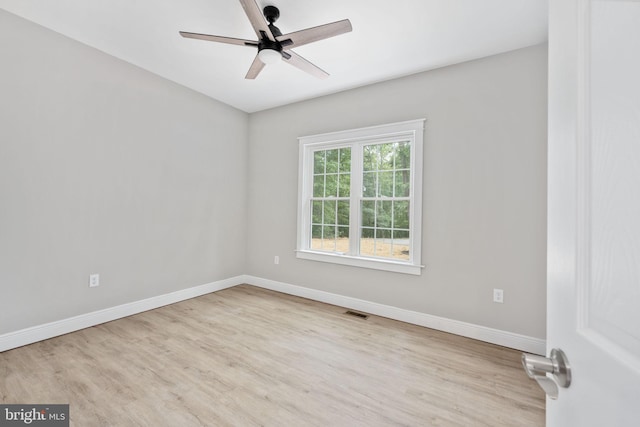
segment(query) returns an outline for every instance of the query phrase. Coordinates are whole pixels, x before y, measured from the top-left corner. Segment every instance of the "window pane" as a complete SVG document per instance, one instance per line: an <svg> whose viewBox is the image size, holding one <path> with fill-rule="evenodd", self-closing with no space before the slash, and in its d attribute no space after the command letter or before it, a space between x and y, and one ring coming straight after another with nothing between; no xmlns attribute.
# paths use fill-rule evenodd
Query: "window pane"
<svg viewBox="0 0 640 427"><path fill-rule="evenodd" d="M378 197L393 197L393 182L394 172L380 172L378 175L378 186L379 190L378 193Z"/></svg>
<svg viewBox="0 0 640 427"><path fill-rule="evenodd" d="M349 227L337 227L336 251L345 253L349 251Z"/></svg>
<svg viewBox="0 0 640 427"><path fill-rule="evenodd" d="M392 233L393 232L389 229L376 229L376 239L380 240L383 239L391 239ZM391 242L387 242L388 245Z"/></svg>
<svg viewBox="0 0 640 427"><path fill-rule="evenodd" d="M359 253L363 256L375 256L375 240L373 237L375 233L373 229L364 228L361 235Z"/></svg>
<svg viewBox="0 0 640 427"><path fill-rule="evenodd" d="M336 218L336 201L324 201L323 204L324 216L323 218L324 224L335 224Z"/></svg>
<svg viewBox="0 0 640 427"><path fill-rule="evenodd" d="M395 243L395 240L394 242L393 249L392 258L400 260L408 260L410 259L410 255L409 246L407 245L400 245Z"/></svg>
<svg viewBox="0 0 640 427"><path fill-rule="evenodd" d="M409 230L394 230L393 233L393 238L397 240L407 240L408 242L409 236Z"/></svg>
<svg viewBox="0 0 640 427"><path fill-rule="evenodd" d="M331 251L335 250L335 243L334 234L335 226L314 226L313 236L312 241L312 249L327 251Z"/></svg>
<svg viewBox="0 0 640 427"><path fill-rule="evenodd" d="M394 245L393 248L393 253L392 258L406 261L410 259L409 246L405 245L399 246Z"/></svg>
<svg viewBox="0 0 640 427"><path fill-rule="evenodd" d="M398 229L409 229L409 201L396 201L392 203L394 204L393 209L394 214L393 221L393 228Z"/></svg>
<svg viewBox="0 0 640 427"><path fill-rule="evenodd" d="M327 175L326 178L325 197L337 197L338 191L338 177L337 173L332 175Z"/></svg>
<svg viewBox="0 0 640 427"><path fill-rule="evenodd" d="M313 197L324 197L324 175L314 175L313 193Z"/></svg>
<svg viewBox="0 0 640 427"><path fill-rule="evenodd" d="M390 257L392 249L391 230L383 230L363 229L360 241L360 255L365 256L386 257Z"/></svg>
<svg viewBox="0 0 640 427"><path fill-rule="evenodd" d="M338 196L341 197L349 197L350 195L350 186L351 182L350 180L350 176L351 175L342 173L338 176L339 182L339 192Z"/></svg>
<svg viewBox="0 0 640 427"><path fill-rule="evenodd" d="M328 226L323 226L323 238L325 242L326 243L327 239L332 240L335 238L335 231L336 227L332 225ZM323 247L326 248L325 244L323 244Z"/></svg>
<svg viewBox="0 0 640 427"><path fill-rule="evenodd" d="M311 245L311 249L321 249L322 247L322 226L318 225L313 225L312 228Z"/></svg>
<svg viewBox="0 0 640 427"><path fill-rule="evenodd" d="M387 229L376 229L376 256L384 257L388 257L392 255L392 241L391 237L392 235L392 231Z"/></svg>
<svg viewBox="0 0 640 427"><path fill-rule="evenodd" d="M349 225L349 219L350 212L349 214L350 203L347 201L339 201L338 204L338 208L337 217L338 219L337 224L339 225L348 227Z"/></svg>
<svg viewBox="0 0 640 427"><path fill-rule="evenodd" d="M375 201L362 201L361 215L362 217L362 227L375 227Z"/></svg>
<svg viewBox="0 0 640 427"><path fill-rule="evenodd" d="M392 170L394 167L394 154L395 156L394 147L395 143L389 143L387 144L382 144L378 145L379 149L379 163L378 170Z"/></svg>
<svg viewBox="0 0 640 427"><path fill-rule="evenodd" d="M340 159L340 164L339 171L342 172L350 172L351 170L351 149L349 148L342 148L339 153Z"/></svg>
<svg viewBox="0 0 640 427"><path fill-rule="evenodd" d="M376 171L378 168L378 154L377 145L365 145L363 148L363 171Z"/></svg>
<svg viewBox="0 0 640 427"><path fill-rule="evenodd" d="M394 259L405 260L410 260L409 235L409 230L393 230L393 252L392 256Z"/></svg>
<svg viewBox="0 0 640 427"><path fill-rule="evenodd" d="M374 238L375 234L375 229L373 228L363 228L362 230L361 237L364 238Z"/></svg>
<svg viewBox="0 0 640 427"><path fill-rule="evenodd" d="M411 147L409 142L406 141L398 143L396 150L395 159L395 169L410 169L410 155Z"/></svg>
<svg viewBox="0 0 640 427"><path fill-rule="evenodd" d="M325 151L318 151L314 152L314 174L322 174L326 171L324 170L325 162Z"/></svg>
<svg viewBox="0 0 640 427"><path fill-rule="evenodd" d="M395 184L394 193L394 197L409 197L410 193L410 170L405 170L401 171L395 171L395 179L394 186Z"/></svg>
<svg viewBox="0 0 640 427"><path fill-rule="evenodd" d="M392 223L391 219L392 213L392 201L377 201L376 206L376 227L391 228Z"/></svg>
<svg viewBox="0 0 640 427"><path fill-rule="evenodd" d="M399 197L410 197L410 144L406 141L400 141L381 144L368 145L363 147L363 197L378 199L374 200L363 200L361 206L361 231L360 254L366 256L384 257L405 260L409 260L409 235L410 201L392 199Z"/></svg>
<svg viewBox="0 0 640 427"><path fill-rule="evenodd" d="M333 150L326 150L326 173L337 173L339 169L339 152L338 148Z"/></svg>
<svg viewBox="0 0 640 427"><path fill-rule="evenodd" d="M312 201L312 223L315 224L321 224L322 222L322 214L323 210L322 205L323 201Z"/></svg>
<svg viewBox="0 0 640 427"><path fill-rule="evenodd" d="M376 197L376 172L364 172L363 177L363 197Z"/></svg>

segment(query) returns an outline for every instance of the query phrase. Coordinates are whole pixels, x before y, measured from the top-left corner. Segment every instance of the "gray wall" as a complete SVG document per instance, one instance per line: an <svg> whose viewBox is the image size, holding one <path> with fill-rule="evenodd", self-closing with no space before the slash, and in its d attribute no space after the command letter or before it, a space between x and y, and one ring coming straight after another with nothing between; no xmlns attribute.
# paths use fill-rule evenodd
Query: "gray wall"
<svg viewBox="0 0 640 427"><path fill-rule="evenodd" d="M222 279L244 274L248 138L248 115L88 47L0 10L0 334ZM88 274L101 274L101 287L88 289Z"/></svg>
<svg viewBox="0 0 640 427"><path fill-rule="evenodd" d="M253 114L250 118L248 251L247 272L256 276L540 338L545 338L546 216L546 178L547 46L540 45ZM425 137L422 261L427 266L419 277L295 259L298 164L298 136L355 128L423 117L427 119ZM492 288L504 288L504 304L492 303ZM274 255L280 255L280 265L273 265Z"/></svg>

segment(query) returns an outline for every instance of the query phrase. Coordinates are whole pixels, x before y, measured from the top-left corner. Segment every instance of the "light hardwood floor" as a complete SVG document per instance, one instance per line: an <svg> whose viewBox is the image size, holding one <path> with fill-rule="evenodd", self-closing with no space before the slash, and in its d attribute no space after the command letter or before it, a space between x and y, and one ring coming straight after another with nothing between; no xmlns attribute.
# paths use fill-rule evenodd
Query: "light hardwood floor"
<svg viewBox="0 0 640 427"><path fill-rule="evenodd" d="M364 320L343 314L346 309L244 285L214 293L13 350L0 353L0 397L3 403L70 403L71 426L396 426L544 426L544 394L523 372L518 351L375 316Z"/></svg>

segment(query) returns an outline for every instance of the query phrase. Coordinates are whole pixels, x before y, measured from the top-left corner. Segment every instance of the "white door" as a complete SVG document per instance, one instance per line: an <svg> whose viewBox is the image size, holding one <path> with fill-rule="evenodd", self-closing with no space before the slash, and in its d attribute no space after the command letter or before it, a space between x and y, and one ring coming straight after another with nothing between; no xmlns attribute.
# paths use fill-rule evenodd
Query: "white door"
<svg viewBox="0 0 640 427"><path fill-rule="evenodd" d="M548 279L547 348L562 348L571 366L572 382L568 388L560 388L558 400L547 399L547 423L548 427L623 426L640 426L640 0L549 0L550 15L549 42L549 163L548 186Z"/></svg>

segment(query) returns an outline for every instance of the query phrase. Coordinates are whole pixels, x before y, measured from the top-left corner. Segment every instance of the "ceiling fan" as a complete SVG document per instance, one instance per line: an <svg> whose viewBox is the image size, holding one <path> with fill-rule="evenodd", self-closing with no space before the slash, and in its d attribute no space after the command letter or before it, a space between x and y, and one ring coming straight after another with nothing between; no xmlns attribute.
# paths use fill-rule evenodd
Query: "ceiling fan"
<svg viewBox="0 0 640 427"><path fill-rule="evenodd" d="M281 59L290 64L312 75L322 79L326 78L330 75L290 49L352 31L352 26L348 19L343 20L298 31L283 35L274 23L279 17L280 13L278 8L274 6L266 6L262 12L254 0L239 0L248 18L258 37L258 41L179 31L181 37L253 47L257 47L258 53L244 78L249 79L255 79L266 64L272 64Z"/></svg>

